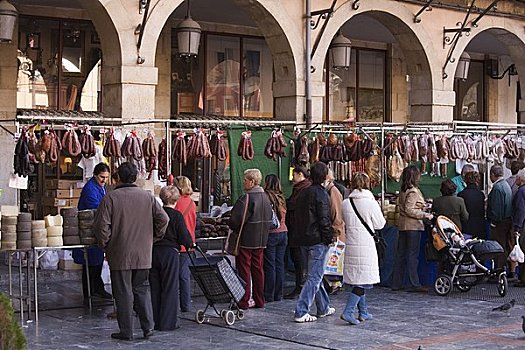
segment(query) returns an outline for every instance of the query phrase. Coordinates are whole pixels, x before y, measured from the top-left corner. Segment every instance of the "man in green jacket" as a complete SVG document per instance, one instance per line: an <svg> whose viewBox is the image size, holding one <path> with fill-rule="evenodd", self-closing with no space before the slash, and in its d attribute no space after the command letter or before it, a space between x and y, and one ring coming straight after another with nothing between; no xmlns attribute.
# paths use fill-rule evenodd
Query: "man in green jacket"
<svg viewBox="0 0 525 350"><path fill-rule="evenodd" d="M495 262L496 268L504 268L506 265L507 257L510 253L509 244L511 238L512 218L512 192L508 182L503 179L503 168L499 165L493 165L490 170L490 179L493 183L492 189L488 196L487 217L490 223L490 238L499 242L504 250L504 254L497 255Z"/></svg>

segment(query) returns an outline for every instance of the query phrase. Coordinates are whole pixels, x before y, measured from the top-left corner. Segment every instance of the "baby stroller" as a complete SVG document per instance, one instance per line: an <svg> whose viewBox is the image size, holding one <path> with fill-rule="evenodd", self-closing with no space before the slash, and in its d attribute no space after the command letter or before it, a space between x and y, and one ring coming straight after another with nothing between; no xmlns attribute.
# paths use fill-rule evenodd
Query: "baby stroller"
<svg viewBox="0 0 525 350"><path fill-rule="evenodd" d="M505 269L494 269L494 264L493 260L496 255L505 252L500 244L495 241L474 239L472 240L465 240L458 227L448 218L444 216L438 216L432 226L432 233L433 245L441 254L444 270L437 278L434 283L434 289L437 294L441 296L446 296L454 286L462 292L467 292L480 281L486 281L489 279L497 279L497 286L498 294L503 297L507 294L508 284ZM484 260L491 260L492 268L487 268L480 262Z"/></svg>
<svg viewBox="0 0 525 350"><path fill-rule="evenodd" d="M205 320L205 315L208 308L212 307L217 315L221 317L227 325L233 325L236 319L240 320L244 318L244 311L240 309L238 304L245 293L245 284L236 273L226 258L222 257L217 261L216 259L207 258L199 246L195 246L196 250L201 254L204 259L204 264L198 264L195 258L190 254L191 265L189 266L191 274L201 289L207 301L206 307L197 311L195 317L197 323L202 324ZM224 304L228 305L226 309L218 310L216 304Z"/></svg>

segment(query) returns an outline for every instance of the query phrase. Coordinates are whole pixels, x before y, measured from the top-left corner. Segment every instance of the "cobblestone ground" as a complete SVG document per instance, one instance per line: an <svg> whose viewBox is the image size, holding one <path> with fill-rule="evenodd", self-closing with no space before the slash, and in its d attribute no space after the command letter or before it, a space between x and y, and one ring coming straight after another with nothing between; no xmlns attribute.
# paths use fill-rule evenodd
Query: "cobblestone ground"
<svg viewBox="0 0 525 350"><path fill-rule="evenodd" d="M337 310L335 315L307 324L293 323L294 300L288 300L268 304L264 309L250 309L243 320L237 320L233 326L228 326L209 309L205 323L200 325L193 321L194 312L182 314L181 328L172 332L157 332L148 340L140 339L142 333L137 320L135 334L136 340L129 342L111 340L110 334L118 330L117 321L106 317L113 309L112 304L98 301L92 311L82 306L79 281L45 284L40 289L41 309L51 309L60 306L66 308L58 310L41 311L39 322L24 322L24 329L28 342L28 349L166 349L183 348L204 349L314 349L418 349L427 350L448 349L525 349L525 335L522 330L521 315L525 315L525 288L510 287L509 294L504 298L497 296L496 285L486 284L477 286L467 293L453 291L448 297L440 297L431 292L424 294L393 292L387 288L375 287L368 295L369 310L375 318L356 326L350 326L338 318L346 301L344 290L332 296L331 303ZM514 298L517 304L508 314L492 312L491 309ZM194 298L193 305L195 309L204 307L207 301L200 295Z"/></svg>

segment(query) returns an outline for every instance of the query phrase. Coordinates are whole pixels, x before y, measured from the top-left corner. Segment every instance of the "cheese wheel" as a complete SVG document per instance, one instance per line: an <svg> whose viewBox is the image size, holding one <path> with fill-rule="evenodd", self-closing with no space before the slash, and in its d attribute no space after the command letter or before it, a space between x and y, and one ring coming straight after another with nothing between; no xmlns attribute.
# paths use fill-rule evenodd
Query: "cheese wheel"
<svg viewBox="0 0 525 350"><path fill-rule="evenodd" d="M47 238L47 229L35 229L37 230L32 230L31 234L33 239L40 239Z"/></svg>
<svg viewBox="0 0 525 350"><path fill-rule="evenodd" d="M47 229L47 237L62 237L63 233L63 228L60 226L49 226Z"/></svg>
<svg viewBox="0 0 525 350"><path fill-rule="evenodd" d="M92 229L80 229L79 232L79 236L82 238L87 238L94 237L94 234Z"/></svg>
<svg viewBox="0 0 525 350"><path fill-rule="evenodd" d="M79 220L79 222L78 226L81 230L84 229L91 229L93 226L93 220L85 221Z"/></svg>
<svg viewBox="0 0 525 350"><path fill-rule="evenodd" d="M2 224L9 225L16 225L18 221L18 220L17 216L2 216Z"/></svg>
<svg viewBox="0 0 525 350"><path fill-rule="evenodd" d="M81 220L93 220L94 218L95 210L91 210L91 209L89 210L82 210L78 212L78 219Z"/></svg>
<svg viewBox="0 0 525 350"><path fill-rule="evenodd" d="M2 241L7 241L12 242L16 241L17 237L16 231L15 233L6 232L2 232L2 238L1 236Z"/></svg>
<svg viewBox="0 0 525 350"><path fill-rule="evenodd" d="M8 224L2 224L1 226L1 230L2 232L11 233L16 233L17 228L16 224L14 225Z"/></svg>
<svg viewBox="0 0 525 350"><path fill-rule="evenodd" d="M17 231L21 232L22 231L31 231L32 227L32 225L31 221L19 221L17 224Z"/></svg>
<svg viewBox="0 0 525 350"><path fill-rule="evenodd" d="M35 247L47 247L47 237L42 239L37 239L33 238L32 241L32 246Z"/></svg>
<svg viewBox="0 0 525 350"><path fill-rule="evenodd" d="M5 251L6 250L16 250L16 241L8 242L1 241L1 247L0 249Z"/></svg>
<svg viewBox="0 0 525 350"><path fill-rule="evenodd" d="M31 249L32 247L32 241L30 240L17 240L16 245L17 243L17 249Z"/></svg>
<svg viewBox="0 0 525 350"><path fill-rule="evenodd" d="M61 215L57 215L53 216L52 215L48 215L44 218L46 225L46 227L55 226L62 226L63 224L63 219Z"/></svg>
<svg viewBox="0 0 525 350"><path fill-rule="evenodd" d="M63 220L63 226L74 226L78 227L78 218L76 217L64 217Z"/></svg>
<svg viewBox="0 0 525 350"><path fill-rule="evenodd" d="M60 212L60 213L64 218L69 217L76 217L78 213L78 209L76 208L63 208Z"/></svg>
<svg viewBox="0 0 525 350"><path fill-rule="evenodd" d="M79 228L77 227L63 227L63 235L64 237L69 236L79 236Z"/></svg>
<svg viewBox="0 0 525 350"><path fill-rule="evenodd" d="M17 233L17 240L31 240L32 236L32 235L31 231L20 231L18 232Z"/></svg>
<svg viewBox="0 0 525 350"><path fill-rule="evenodd" d="M44 229L46 228L45 224L45 220L33 220L32 223L32 229Z"/></svg>
<svg viewBox="0 0 525 350"><path fill-rule="evenodd" d="M17 218L18 222L18 223L23 222L31 222L32 218L32 217L31 213L27 213L23 212L25 213L19 213Z"/></svg>
<svg viewBox="0 0 525 350"><path fill-rule="evenodd" d="M47 243L48 247L58 247L63 246L63 241L62 236L48 236Z"/></svg>
<svg viewBox="0 0 525 350"><path fill-rule="evenodd" d="M93 237L80 237L81 244L86 245L92 245L96 244L96 239Z"/></svg>
<svg viewBox="0 0 525 350"><path fill-rule="evenodd" d="M64 245L77 245L81 244L80 237L76 236L65 236L64 235L63 240Z"/></svg>

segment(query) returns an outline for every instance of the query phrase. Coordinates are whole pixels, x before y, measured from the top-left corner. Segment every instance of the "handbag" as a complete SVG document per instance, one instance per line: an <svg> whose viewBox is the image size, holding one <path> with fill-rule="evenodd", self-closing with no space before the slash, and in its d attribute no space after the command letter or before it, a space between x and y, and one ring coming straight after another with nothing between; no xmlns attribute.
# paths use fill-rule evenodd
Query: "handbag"
<svg viewBox="0 0 525 350"><path fill-rule="evenodd" d="M328 252L326 255L324 267L324 275L339 276L343 276L344 263L344 259L345 243L337 239L337 242L329 246Z"/></svg>
<svg viewBox="0 0 525 350"><path fill-rule="evenodd" d="M374 232L363 219L357 210L357 209L353 200L353 198L349 198L351 204L354 211L356 215L360 221L371 235L373 238L376 246L376 250L378 255L379 260L385 259L384 258L387 248L386 240L382 237L380 232Z"/></svg>
<svg viewBox="0 0 525 350"><path fill-rule="evenodd" d="M275 210L274 209L272 205L272 219L270 229L272 230L279 229L280 227L280 221L277 215Z"/></svg>
<svg viewBox="0 0 525 350"><path fill-rule="evenodd" d="M228 254L235 256L239 254L240 239L243 228L246 218L249 200L249 196L250 195L246 194L245 204L243 212L243 215L240 227L238 231L231 231L227 239L225 250Z"/></svg>

